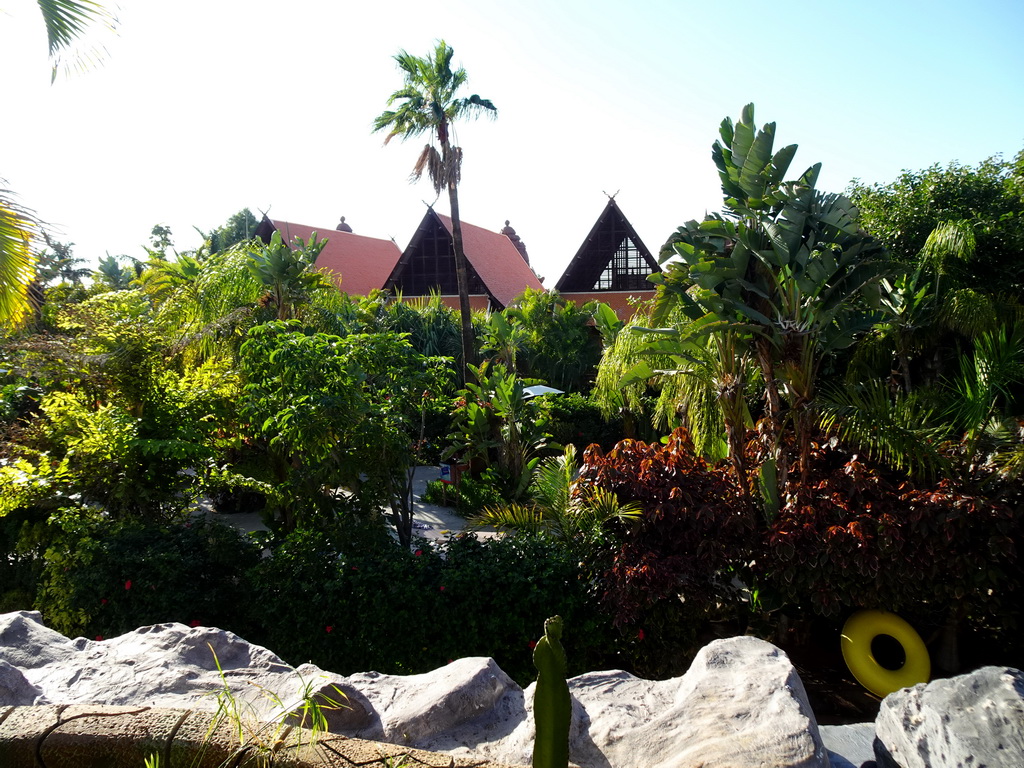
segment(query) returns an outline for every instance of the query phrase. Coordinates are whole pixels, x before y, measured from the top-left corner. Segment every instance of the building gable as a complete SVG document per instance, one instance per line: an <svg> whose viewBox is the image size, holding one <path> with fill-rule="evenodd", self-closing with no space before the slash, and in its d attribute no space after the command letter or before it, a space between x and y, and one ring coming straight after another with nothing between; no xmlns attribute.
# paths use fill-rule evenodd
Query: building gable
<svg viewBox="0 0 1024 768"><path fill-rule="evenodd" d="M609 198L608 203L585 240L556 285L556 289L562 293L586 293L608 291L652 291L653 287L646 276L660 271L657 262L617 205L614 198Z"/></svg>
<svg viewBox="0 0 1024 768"><path fill-rule="evenodd" d="M463 246L466 255L470 295L480 297L480 301L472 302L476 307L486 297L486 304L493 308L503 308L528 287L542 291L542 285L525 260L524 256L508 236L462 222ZM437 290L444 296L458 296L451 218L429 209L386 283L386 287L406 297L426 296Z"/></svg>
<svg viewBox="0 0 1024 768"><path fill-rule="evenodd" d="M443 295L458 295L458 287L453 243L449 232L432 208L421 222L405 250L385 283L386 288L407 297L426 296L435 291ZM485 289L483 282L472 265L468 265L469 292L474 295L485 294Z"/></svg>

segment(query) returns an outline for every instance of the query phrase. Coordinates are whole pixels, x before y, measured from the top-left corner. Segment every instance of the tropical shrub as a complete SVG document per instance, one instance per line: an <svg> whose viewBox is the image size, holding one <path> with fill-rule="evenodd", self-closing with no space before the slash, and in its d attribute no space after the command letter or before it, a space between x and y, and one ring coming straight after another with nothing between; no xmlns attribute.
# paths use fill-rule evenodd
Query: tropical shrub
<svg viewBox="0 0 1024 768"><path fill-rule="evenodd" d="M547 428L554 442L561 445L574 444L580 452L592 444L599 444L604 451L610 450L624 435L621 415L616 415L607 421L602 414L601 407L591 399L579 393L568 393L560 395L542 396L538 401L541 409L547 416Z"/></svg>
<svg viewBox="0 0 1024 768"><path fill-rule="evenodd" d="M86 510L67 510L60 519L62 530L47 549L41 587L36 604L48 625L69 636L104 637L125 633L141 626L172 621L233 629L241 627L241 610L252 599L245 589L245 573L259 561L259 547L244 534L235 529L199 518L182 525L161 526L135 521L113 522Z"/></svg>
<svg viewBox="0 0 1024 768"><path fill-rule="evenodd" d="M540 379L554 387L567 391L579 391L588 385L601 354L600 340L589 326L593 318L594 304L590 303L580 306L561 297L558 292L528 289L504 311L504 319L518 338L518 370L525 375Z"/></svg>
<svg viewBox="0 0 1024 768"><path fill-rule="evenodd" d="M373 551L352 548L306 531L296 531L251 573L251 605L257 609L248 638L272 648L293 663L310 660L324 668L344 674L371 669L387 673L407 674L428 671L463 656L492 656L504 670L524 685L534 678L531 652L537 624L556 611L567 618L567 649L575 674L586 670L608 646L607 625L588 599L587 585L577 577L576 563L556 548L539 541L513 539L480 541L472 536L458 536L436 549L424 542L412 551L394 547Z"/></svg>
<svg viewBox="0 0 1024 768"><path fill-rule="evenodd" d="M508 500L518 500L525 494L533 471L547 444L546 422L538 405L526 396L524 390L527 383L500 364L492 365L485 363L478 367L470 365L469 369L478 383L468 382L460 394L453 417L453 431L449 437L450 445L444 457L456 457L459 462L470 464L477 478L485 469L491 471L486 480L507 495Z"/></svg>
<svg viewBox="0 0 1024 768"><path fill-rule="evenodd" d="M577 480L579 468L575 446L566 445L562 455L545 458L535 470L529 488L529 497L525 501L488 506L469 520L472 525L493 527L502 532L512 531L521 536L538 537L555 543L579 558L586 558L605 543L611 521L627 522L640 518L640 507L638 503L620 504L615 493Z"/></svg>
<svg viewBox="0 0 1024 768"><path fill-rule="evenodd" d="M710 466L696 454L685 430L677 429L664 446L625 440L606 455L593 446L585 452L580 483L615 493L620 503L638 502L643 509L643 518L623 532L610 567L602 579L603 603L621 632L634 639L630 654L636 673L657 676L680 674L698 648L693 646L699 624L726 607L741 605L743 580L749 582L747 567L755 533L755 513L744 502L731 474L724 468Z"/></svg>
<svg viewBox="0 0 1024 768"><path fill-rule="evenodd" d="M972 238L976 238L976 257L969 260L955 260L947 264L948 279L990 294L1019 294L1024 281L1024 190L1020 181L1024 174L1024 154L1023 150L1011 161L996 157L987 159L973 167L954 162L944 167L937 164L920 171L903 171L892 183L865 185L855 180L848 193L859 210L861 224L884 244L899 261L912 263L929 257L926 245L935 229L948 222L968 223Z"/></svg>
<svg viewBox="0 0 1024 768"><path fill-rule="evenodd" d="M395 333L355 334L344 337L306 331L299 323L278 321L253 328L241 349L241 366L245 381L242 400L243 412L251 423L250 436L265 445L276 490L273 502L287 532L318 517L331 517L342 487L393 505L399 537L408 545L411 534L411 509L409 505L409 470L416 464L417 434L424 422L424 409L432 391L443 389L447 365L444 359L418 356L405 338Z"/></svg>
<svg viewBox="0 0 1024 768"><path fill-rule="evenodd" d="M999 502L961 492L947 479L929 487L895 479L866 461L836 448L834 443L815 443L810 481L795 488L768 529L755 569L759 583L780 601L822 615L835 616L851 608L876 608L925 616L942 625L948 616L1016 622L1016 598L1022 585L1017 557L1024 540L1021 527L1024 512Z"/></svg>
<svg viewBox="0 0 1024 768"><path fill-rule="evenodd" d="M485 480L477 480L468 476L463 476L458 485L450 484L442 485L441 481L431 481L421 499L426 503L452 507L461 516L468 517L489 506L497 506L504 502L505 497L501 490Z"/></svg>

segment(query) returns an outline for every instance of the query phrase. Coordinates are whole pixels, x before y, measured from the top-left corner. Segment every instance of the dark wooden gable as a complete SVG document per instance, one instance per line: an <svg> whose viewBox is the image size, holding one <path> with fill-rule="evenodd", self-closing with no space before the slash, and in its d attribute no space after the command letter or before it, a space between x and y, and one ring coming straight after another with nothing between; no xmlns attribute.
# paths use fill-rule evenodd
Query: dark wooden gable
<svg viewBox="0 0 1024 768"><path fill-rule="evenodd" d="M438 291L443 295L458 295L458 290L453 243L450 233L431 208L424 217L387 281L384 287L406 297L427 296L433 291ZM470 295L488 294L483 282L471 264L467 263L469 290Z"/></svg>
<svg viewBox="0 0 1024 768"><path fill-rule="evenodd" d="M611 198L589 234L557 283L555 288L562 293L605 291L620 291L653 290L653 285L647 281L647 275L661 271L656 261L612 198Z"/></svg>

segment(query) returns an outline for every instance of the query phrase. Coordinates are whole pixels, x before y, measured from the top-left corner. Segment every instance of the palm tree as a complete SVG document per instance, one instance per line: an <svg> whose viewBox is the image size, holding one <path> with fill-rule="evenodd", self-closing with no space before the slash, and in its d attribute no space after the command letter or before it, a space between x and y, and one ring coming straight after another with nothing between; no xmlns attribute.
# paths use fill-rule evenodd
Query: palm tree
<svg viewBox="0 0 1024 768"><path fill-rule="evenodd" d="M460 307L462 339L462 380L467 381L469 364L474 362L474 340L469 297L467 263L463 248L457 189L460 176L462 148L452 145L452 123L461 117L496 116L496 108L491 102L475 94L467 97L457 97L457 93L467 80L467 72L462 68L451 70L453 51L443 40L438 42L434 51L425 57L416 57L403 50L394 57L404 75L404 86L389 96L388 107L398 102L397 109L384 111L374 121L374 132L388 129L385 145L396 136L405 139L427 133L430 139L419 156L412 173L413 180L418 180L427 173L438 195L447 189L451 208L452 232Z"/></svg>
<svg viewBox="0 0 1024 768"><path fill-rule="evenodd" d="M0 186L0 323L18 323L30 313L29 289L35 278L36 258L31 249L31 242L38 229L38 223L33 214L14 201L12 193ZM70 48L93 23L103 23L112 28L117 20L96 0L37 0L47 31L49 56L53 67L51 78L55 79L61 55ZM71 56L81 61L89 57Z"/></svg>

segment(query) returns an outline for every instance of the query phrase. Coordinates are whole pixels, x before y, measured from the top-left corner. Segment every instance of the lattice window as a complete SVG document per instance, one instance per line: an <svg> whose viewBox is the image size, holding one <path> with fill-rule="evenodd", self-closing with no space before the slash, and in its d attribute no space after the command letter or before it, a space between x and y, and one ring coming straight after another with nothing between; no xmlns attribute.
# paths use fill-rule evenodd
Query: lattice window
<svg viewBox="0 0 1024 768"><path fill-rule="evenodd" d="M594 290L614 290L618 291L633 290L648 290L652 287L646 278L651 272L650 268L638 249L629 237L624 237L620 243L594 286Z"/></svg>

